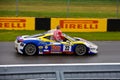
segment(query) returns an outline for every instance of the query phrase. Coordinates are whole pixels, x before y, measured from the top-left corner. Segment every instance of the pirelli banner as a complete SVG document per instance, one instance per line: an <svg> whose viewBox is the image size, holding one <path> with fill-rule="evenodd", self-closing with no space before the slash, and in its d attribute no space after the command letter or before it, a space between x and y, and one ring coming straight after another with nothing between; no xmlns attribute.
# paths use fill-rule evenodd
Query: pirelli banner
<svg viewBox="0 0 120 80"><path fill-rule="evenodd" d="M0 17L0 29L9 30L35 30L35 18L33 17Z"/></svg>
<svg viewBox="0 0 120 80"><path fill-rule="evenodd" d="M51 29L55 29L56 26L59 25L61 26L61 30L64 32L106 32L107 30L107 19L106 18L104 19L90 18L51 18Z"/></svg>

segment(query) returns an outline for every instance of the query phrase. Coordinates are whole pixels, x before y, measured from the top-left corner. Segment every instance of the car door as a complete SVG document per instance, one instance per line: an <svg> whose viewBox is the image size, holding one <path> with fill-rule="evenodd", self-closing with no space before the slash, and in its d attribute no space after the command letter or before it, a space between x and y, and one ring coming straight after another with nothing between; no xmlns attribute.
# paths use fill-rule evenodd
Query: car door
<svg viewBox="0 0 120 80"><path fill-rule="evenodd" d="M62 42L61 43L63 48L62 51L65 52L72 52L72 43L69 39L65 38L66 39Z"/></svg>
<svg viewBox="0 0 120 80"><path fill-rule="evenodd" d="M51 35L46 35L48 36L44 36L40 39L43 41L45 41L43 42L47 44L45 45L44 46L44 50L47 54L47 51L49 51L49 53L55 54L62 53L62 46L61 42L57 42L51 38L53 36Z"/></svg>

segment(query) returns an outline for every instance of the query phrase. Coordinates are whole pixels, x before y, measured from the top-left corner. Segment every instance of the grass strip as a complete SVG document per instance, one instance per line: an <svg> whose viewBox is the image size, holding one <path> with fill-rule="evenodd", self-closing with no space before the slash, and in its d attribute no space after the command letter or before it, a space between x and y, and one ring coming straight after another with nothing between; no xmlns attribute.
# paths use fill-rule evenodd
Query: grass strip
<svg viewBox="0 0 120 80"><path fill-rule="evenodd" d="M120 32L71 32L73 33L69 32L64 32L68 35L74 37L79 37L92 41L119 41L120 39ZM13 30L0 30L0 41L14 41L15 40L17 36L26 35L38 34L39 33L45 32L46 31L40 30L33 31L25 30L17 30L19 31Z"/></svg>

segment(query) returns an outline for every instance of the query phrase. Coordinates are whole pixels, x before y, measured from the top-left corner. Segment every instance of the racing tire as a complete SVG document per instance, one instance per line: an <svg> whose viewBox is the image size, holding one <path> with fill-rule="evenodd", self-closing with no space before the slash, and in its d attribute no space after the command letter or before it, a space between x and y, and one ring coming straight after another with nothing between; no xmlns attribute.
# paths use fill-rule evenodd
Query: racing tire
<svg viewBox="0 0 120 80"><path fill-rule="evenodd" d="M37 47L33 44L29 43L31 44L27 44L24 48L24 51L25 55L31 56L35 55L37 51Z"/></svg>
<svg viewBox="0 0 120 80"><path fill-rule="evenodd" d="M75 53L80 56L85 55L87 52L87 47L85 45L81 44L77 45L75 49Z"/></svg>

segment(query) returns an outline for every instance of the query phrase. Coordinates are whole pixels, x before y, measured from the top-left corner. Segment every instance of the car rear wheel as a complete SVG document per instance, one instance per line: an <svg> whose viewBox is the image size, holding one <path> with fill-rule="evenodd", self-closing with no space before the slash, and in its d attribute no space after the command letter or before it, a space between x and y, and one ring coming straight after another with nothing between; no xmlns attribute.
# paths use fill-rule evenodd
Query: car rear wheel
<svg viewBox="0 0 120 80"><path fill-rule="evenodd" d="M79 45L77 45L75 49L75 53L78 55L85 55L87 51L87 49L85 45L81 44Z"/></svg>
<svg viewBox="0 0 120 80"><path fill-rule="evenodd" d="M27 44L24 49L24 53L27 55L31 56L36 54L37 50L36 46L33 44Z"/></svg>

